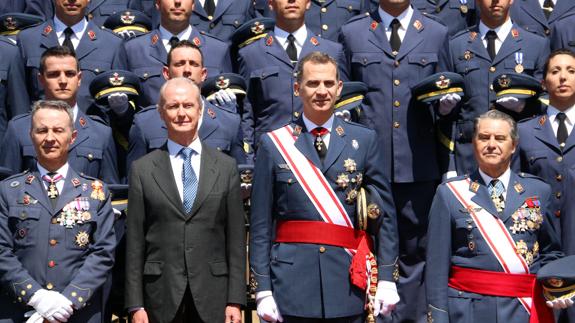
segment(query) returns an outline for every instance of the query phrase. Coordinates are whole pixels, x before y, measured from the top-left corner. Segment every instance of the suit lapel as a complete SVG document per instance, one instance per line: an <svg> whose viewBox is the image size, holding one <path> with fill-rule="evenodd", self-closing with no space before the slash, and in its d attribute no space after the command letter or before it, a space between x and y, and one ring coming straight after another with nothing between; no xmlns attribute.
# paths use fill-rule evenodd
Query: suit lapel
<svg viewBox="0 0 575 323"><path fill-rule="evenodd" d="M89 138L89 131L85 131L90 127L90 120L83 112L78 109L77 119L75 123L75 128L77 131L77 135L76 139L73 144L69 147L69 151L73 149L83 142Z"/></svg>
<svg viewBox="0 0 575 323"><path fill-rule="evenodd" d="M282 46L274 35L274 34L271 30L266 38L265 45L265 52L270 55L274 57L278 60L286 65L291 69L294 67L291 61L286 52ZM271 45L270 42L270 36L271 38Z"/></svg>
<svg viewBox="0 0 575 323"><path fill-rule="evenodd" d="M154 179L169 201L180 211L180 215L185 219L185 213L181 199L175 182L168 150L165 144L161 149L161 153L154 162L154 167L151 171Z"/></svg>
<svg viewBox="0 0 575 323"><path fill-rule="evenodd" d="M479 187L475 193L471 200L481 207L494 216L497 216L498 212L490 196L486 185L480 175L478 171L473 172L470 177L472 184L476 181L479 185ZM470 190L474 192L473 186L474 185L470 185Z"/></svg>
<svg viewBox="0 0 575 323"><path fill-rule="evenodd" d="M200 176L196 198L195 198L191 212L186 216L189 218L195 215L198 211L206 198L211 191L219 176L219 172L217 167L218 157L215 155L202 144L202 152L200 165Z"/></svg>
<svg viewBox="0 0 575 323"><path fill-rule="evenodd" d="M88 12L92 12L96 9L102 4L106 1L104 0L91 0L88 7Z"/></svg>
<svg viewBox="0 0 575 323"><path fill-rule="evenodd" d="M163 44L159 30L157 30L150 33L151 37L150 49L149 54L155 59L163 64L165 64L167 60L167 54L165 46ZM155 41L153 40L156 39Z"/></svg>
<svg viewBox="0 0 575 323"><path fill-rule="evenodd" d="M486 47L485 47L481 38L481 34L480 34L477 26L475 26L470 32L468 40L468 46L469 49L475 56L480 57L490 62L491 62L491 59L487 51Z"/></svg>
<svg viewBox="0 0 575 323"><path fill-rule="evenodd" d="M335 117L330 135L329 147L327 151L327 154L324 160L322 170L324 173L336 162L347 144L344 138L346 134L342 125L343 122L337 117Z"/></svg>
<svg viewBox="0 0 575 323"><path fill-rule="evenodd" d="M201 4L202 3L196 2L196 4L193 11L198 15L207 19L208 16L205 10ZM217 12L217 7L216 10ZM219 3L218 4L219 6Z"/></svg>
<svg viewBox="0 0 575 323"><path fill-rule="evenodd" d="M233 0L219 0L216 6L216 8L214 14L213 20L215 20L222 16L229 6L232 4Z"/></svg>
<svg viewBox="0 0 575 323"><path fill-rule="evenodd" d="M25 190L24 188L25 193L29 195L34 199L35 199L48 211L53 215L53 210L52 205L47 196L47 193L43 186L39 171L35 170L30 172L25 182Z"/></svg>
<svg viewBox="0 0 575 323"><path fill-rule="evenodd" d="M76 49L76 56L78 60L80 60L98 48L98 41L97 32L98 34L97 28L93 23L89 22L85 31Z"/></svg>
<svg viewBox="0 0 575 323"><path fill-rule="evenodd" d="M561 17L566 13L573 9L574 5L575 7L575 2L572 0L558 0L556 4L554 9L549 17L548 24L551 24L556 20Z"/></svg>
<svg viewBox="0 0 575 323"><path fill-rule="evenodd" d="M78 176L74 170L70 167L69 168L68 173L65 179L64 185L62 191L59 196L57 200L56 207L54 211L54 214L58 213L65 205L73 200L82 194L81 186L74 186L72 182L73 179L77 179Z"/></svg>
<svg viewBox="0 0 575 323"><path fill-rule="evenodd" d="M522 36L515 25L513 25L511 31L507 36L502 44L502 45L493 61L493 66L504 60L508 56L513 54L521 49Z"/></svg>
<svg viewBox="0 0 575 323"><path fill-rule="evenodd" d="M318 168L321 169L322 165L318 154L314 146L315 137L307 130L304 123L301 117L294 123L301 127L301 132L297 138L294 144L297 149L309 160Z"/></svg>
<svg viewBox="0 0 575 323"><path fill-rule="evenodd" d="M425 27L422 22L422 15L416 10L414 10L413 16L406 29L406 33L404 38L401 44L399 52L397 56L397 60L400 60L407 55L424 40L424 36L421 33Z"/></svg>
<svg viewBox="0 0 575 323"><path fill-rule="evenodd" d="M545 143L549 146L553 147L553 149L559 152L560 148L550 122L546 114L539 118L539 120L533 131L535 137Z"/></svg>
<svg viewBox="0 0 575 323"><path fill-rule="evenodd" d="M520 178L515 173L511 172L510 180L506 191L505 207L503 213L499 216L503 222L506 222L509 217L524 203L525 198L524 189L520 182Z"/></svg>
<svg viewBox="0 0 575 323"><path fill-rule="evenodd" d="M50 19L46 24L45 22L44 28L42 33L43 37L41 39L41 45L46 49L60 45L55 31L53 21Z"/></svg>
<svg viewBox="0 0 575 323"><path fill-rule="evenodd" d="M208 109L212 109L209 106L209 104L206 100L205 105L205 109L202 116L202 123L199 130L199 136L202 140L206 138L212 133L218 129L218 123L213 119L209 116Z"/></svg>
<svg viewBox="0 0 575 323"><path fill-rule="evenodd" d="M381 18L379 15L378 10L376 10L371 13L372 20L373 19L371 24L369 28L368 41L385 52L388 56L393 57L393 56L389 41L387 37L385 32L386 26L383 25Z"/></svg>
<svg viewBox="0 0 575 323"><path fill-rule="evenodd" d="M314 36L312 31L308 29L307 30L307 37L302 47L302 49L299 55L300 59L304 57L309 53L318 50L317 47L320 43L320 38Z"/></svg>
<svg viewBox="0 0 575 323"><path fill-rule="evenodd" d="M548 24L547 20L539 3L537 0L523 0L522 3L521 8L524 14L531 16L534 19L539 23L544 26L548 26ZM560 3L561 0L559 0Z"/></svg>

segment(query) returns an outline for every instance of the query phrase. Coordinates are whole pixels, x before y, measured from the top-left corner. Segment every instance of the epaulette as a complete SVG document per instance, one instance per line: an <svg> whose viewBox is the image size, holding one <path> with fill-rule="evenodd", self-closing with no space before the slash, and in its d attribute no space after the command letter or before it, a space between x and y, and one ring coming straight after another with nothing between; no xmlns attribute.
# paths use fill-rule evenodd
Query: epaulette
<svg viewBox="0 0 575 323"><path fill-rule="evenodd" d="M18 172L20 173L13 174L5 178L4 181L8 181L7 180L16 178L24 175L30 172L30 170L28 169L27 169L22 172Z"/></svg>
<svg viewBox="0 0 575 323"><path fill-rule="evenodd" d="M204 31L200 31L200 34L205 38L211 38L218 41L226 43L225 42L225 41L218 37L214 35L207 33Z"/></svg>
<svg viewBox="0 0 575 323"><path fill-rule="evenodd" d="M462 30L461 30L456 33L452 36L451 35L450 39L454 39L463 35L465 35L472 31L471 28L467 28Z"/></svg>
<svg viewBox="0 0 575 323"><path fill-rule="evenodd" d="M358 123L351 121L343 119L340 119L345 123L354 126L371 130L373 130L373 129L363 124Z"/></svg>
<svg viewBox="0 0 575 323"><path fill-rule="evenodd" d="M345 24L347 24L351 23L355 21L357 21L368 18L369 19L371 19L371 14L368 12L367 12L363 14L359 14L352 17L345 22Z"/></svg>
<svg viewBox="0 0 575 323"><path fill-rule="evenodd" d="M24 118L28 117L32 114L28 113L24 113L26 114L21 114L13 117L11 120L12 121L14 121Z"/></svg>
<svg viewBox="0 0 575 323"><path fill-rule="evenodd" d="M533 115L535 116L531 116L524 119L522 119L518 121L517 120L517 124L520 124L528 122L534 119L539 118L542 116L540 115Z"/></svg>
<svg viewBox="0 0 575 323"><path fill-rule="evenodd" d="M157 109L156 105L151 105L149 106L144 108L137 112L136 114L142 114L147 113L152 110L156 110Z"/></svg>
<svg viewBox="0 0 575 323"><path fill-rule="evenodd" d="M523 172L519 172L517 175L522 178L536 179L545 183L548 183L545 180L538 176L528 173Z"/></svg>
<svg viewBox="0 0 575 323"><path fill-rule="evenodd" d="M88 118L96 122L100 123L104 125L109 126L107 122L105 120L98 116L94 115L87 115Z"/></svg>
<svg viewBox="0 0 575 323"><path fill-rule="evenodd" d="M446 183L456 181L463 180L469 178L469 175L467 174L463 175L461 175L449 178L444 180L442 183Z"/></svg>

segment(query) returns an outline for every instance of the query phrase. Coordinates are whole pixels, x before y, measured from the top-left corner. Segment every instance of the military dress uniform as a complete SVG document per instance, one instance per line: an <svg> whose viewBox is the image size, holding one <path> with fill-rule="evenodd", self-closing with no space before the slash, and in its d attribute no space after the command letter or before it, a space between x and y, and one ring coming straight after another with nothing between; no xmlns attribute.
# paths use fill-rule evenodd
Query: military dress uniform
<svg viewBox="0 0 575 323"><path fill-rule="evenodd" d="M529 314L516 297L491 296L449 287L447 283L453 284L452 278L455 270L475 269L503 274L504 270L470 213L484 210L501 221L511 238L518 255L524 259L529 273L536 273L540 267L551 261L561 257L560 244L551 224L553 216L548 208L548 203L552 196L549 186L540 178L524 173L516 174L511 172L502 211L498 211L479 172L475 171L471 175L452 178L439 186L431 209L428 236L428 254L426 268L426 282L428 306L428 322L440 323L471 322L529 322ZM460 194L464 195L463 190L468 190L474 195L471 199L478 207L465 208L447 186L459 181L470 181L462 184ZM488 280L480 282L485 286L492 287L494 283ZM527 223L524 227L520 226L522 222Z"/></svg>
<svg viewBox="0 0 575 323"><path fill-rule="evenodd" d="M3 57L0 61L0 136L3 137L10 119L17 115L25 113L30 110L30 103L29 98L26 92L24 66L17 47L8 39L4 37L0 37L0 57ZM0 148L0 153L2 152L2 148Z"/></svg>
<svg viewBox="0 0 575 323"><path fill-rule="evenodd" d="M204 100L204 111L202 117L202 122L198 133L200 140L208 146L229 155L235 159L237 164L246 164L246 157L243 149L239 114L214 105ZM166 127L156 107L152 106L139 112L135 115L129 136L129 146L127 158L127 169L126 173L128 173L132 162L152 151L160 148L166 143L168 135Z"/></svg>
<svg viewBox="0 0 575 323"><path fill-rule="evenodd" d="M111 129L100 119L94 116L86 116L79 108L74 126L78 133L75 141L69 148L68 162L74 169L83 174L97 178L107 183L115 184L119 182L117 167L116 151ZM3 151L0 157L0 165L18 172L33 168L36 162L36 152L30 138L31 114L24 114L13 119L9 122L7 131L2 142Z"/></svg>
<svg viewBox="0 0 575 323"><path fill-rule="evenodd" d="M189 22L199 30L204 31L224 41L229 41L233 33L245 22L257 16L250 0L218 0L213 15L208 14L199 1L196 4Z"/></svg>
<svg viewBox="0 0 575 323"><path fill-rule="evenodd" d="M131 71L139 76L142 89L142 93L139 104L142 106L148 106L157 103L159 98L159 91L165 80L162 74L162 67L167 64L168 51L162 42L161 35L159 29L155 29L149 33L130 40L124 43L114 60L114 68ZM192 28L191 34L188 39L199 47L203 55L203 63L208 72L209 76L232 71L231 62L228 45L224 42L210 35L204 33L200 33L197 28Z"/></svg>
<svg viewBox="0 0 575 323"><path fill-rule="evenodd" d="M238 59L239 72L245 79L248 84L248 93L242 118L242 126L244 137L251 138L256 146L260 136L281 126L294 121L300 116L302 109L302 102L293 92L293 85L296 80L297 64L292 63L286 51L274 36L274 31L269 31L265 37L260 38L239 50ZM307 37L298 56L299 60L314 51L326 52L337 61L340 76L343 80L347 80L347 63L340 44L314 36L311 30L307 29Z"/></svg>
<svg viewBox="0 0 575 323"><path fill-rule="evenodd" d="M475 5L475 0L413 0L412 3L413 7L417 9L427 16L443 24L448 27L449 35L452 36L461 31L475 25L477 22L479 15Z"/></svg>
<svg viewBox="0 0 575 323"><path fill-rule="evenodd" d="M88 108L94 102L89 92L89 86L93 78L100 73L104 72L111 69L115 53L119 50L122 40L111 32L101 28L92 22L88 22L86 29L75 50L76 55L82 75L82 82L77 97L79 106L83 108ZM20 51L26 67L27 87L32 100L39 100L43 95L43 90L39 82L38 77L40 61L41 56L46 49L60 45L56 33L52 19L48 19L45 23L27 29L21 32L18 36Z"/></svg>
<svg viewBox="0 0 575 323"><path fill-rule="evenodd" d="M557 20L552 26L552 29L550 41L551 45L551 50L566 48L573 50L575 50L575 31L572 27L575 23L575 14Z"/></svg>
<svg viewBox="0 0 575 323"><path fill-rule="evenodd" d="M550 36L554 23L560 19L575 13L575 2L568 0L555 0L555 5L548 19L546 16L540 4L539 0L518 0L513 2L510 11L511 19L518 25L528 31L545 37Z"/></svg>
<svg viewBox="0 0 575 323"><path fill-rule="evenodd" d="M288 223L292 220L323 224L321 215L304 191L295 174L267 134L261 137L254 173L250 230L250 246L251 286L253 291L272 291L281 316L293 316L311 318L334 318L356 316L364 312L365 292L351 284L349 271L351 256L341 247L326 244L274 242L275 226L281 222ZM358 227L355 195L360 186L371 187L381 199L379 225L374 233L376 244L377 267L379 280L394 281L398 243L395 213L388 180L381 170L382 150L378 148L375 132L360 125L346 122L334 116L326 156L322 163L314 145L314 139L301 118L291 125L295 139L295 148L321 171L349 216L356 231Z"/></svg>
<svg viewBox="0 0 575 323"><path fill-rule="evenodd" d="M7 13L0 15L0 35L6 37L11 40L13 44L17 44L17 36L21 30L37 25L45 21L44 20L43 17L29 14L21 13Z"/></svg>
<svg viewBox="0 0 575 323"><path fill-rule="evenodd" d="M101 288L114 263L114 251L116 244L113 227L114 217L110 202L110 195L105 185L99 180L77 173L69 166L63 187L53 208L38 170L24 172L8 178L0 183L0 322L21 322L25 320L24 313L32 309L26 306L33 294L40 289L54 290L59 292L73 303L74 311L68 322L73 323L97 323L102 322L103 301Z"/></svg>
<svg viewBox="0 0 575 323"><path fill-rule="evenodd" d="M124 10L127 9L129 0L90 0L86 12L86 17L94 22L98 26L102 26L105 20L111 15ZM54 15L54 8L53 1L35 0L26 0L26 12L29 13L42 16L48 18L52 18Z"/></svg>
<svg viewBox="0 0 575 323"><path fill-rule="evenodd" d="M26 6L26 2L22 0L6 0L0 2L0 14L9 13L20 12L24 12L24 10Z"/></svg>
<svg viewBox="0 0 575 323"><path fill-rule="evenodd" d="M401 276L398 288L401 300L393 314L396 321L409 320L416 320L416 316L424 317L425 305L422 279L425 256L425 248L424 244L427 225L427 215L435 188L440 175L435 146L434 116L431 108L426 105L418 104L412 96L411 90L420 80L438 71L445 70L448 52L448 41L447 28L439 23L425 17L418 11L414 10L404 38L397 53L392 52L380 14L376 9L368 16L357 16L342 27L341 39L347 58L350 63L350 76L351 80L364 82L368 87L363 114L360 118L361 123L377 131L379 143L384 151L382 162L387 177L391 179L395 205L397 209L400 247L399 263Z"/></svg>
<svg viewBox="0 0 575 323"><path fill-rule="evenodd" d="M494 59L491 59L481 37L478 26L460 33L451 39L449 46L451 53L451 70L462 75L465 82L466 96L453 113L455 122L454 133L450 135L455 145L454 161L457 173L461 175L471 173L477 166L472 149L473 123L475 118L489 109L491 105L496 99L496 93L491 85L498 75L508 73L523 73L541 80L543 67L549 53L549 45L546 39L528 32L514 24L504 40Z"/></svg>

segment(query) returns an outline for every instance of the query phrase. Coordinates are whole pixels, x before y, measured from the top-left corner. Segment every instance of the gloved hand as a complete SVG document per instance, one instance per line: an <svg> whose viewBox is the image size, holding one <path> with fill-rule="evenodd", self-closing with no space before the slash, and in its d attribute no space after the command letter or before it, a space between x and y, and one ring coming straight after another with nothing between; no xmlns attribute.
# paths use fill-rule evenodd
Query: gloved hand
<svg viewBox="0 0 575 323"><path fill-rule="evenodd" d="M448 115L453 109L461 100L461 96L456 93L450 93L443 96L439 99L439 113L442 115Z"/></svg>
<svg viewBox="0 0 575 323"><path fill-rule="evenodd" d="M525 100L516 98L514 97L503 97L505 98L500 98L496 100L496 103L506 109L519 113L524 109L525 105Z"/></svg>
<svg viewBox="0 0 575 323"><path fill-rule="evenodd" d="M124 31L117 32L116 35L117 35L125 40L128 40L132 38L136 37L136 33L134 31L130 30L122 30Z"/></svg>
<svg viewBox="0 0 575 323"><path fill-rule="evenodd" d="M270 291L264 291L256 293L257 313L259 318L267 322L273 322L271 323L279 322L283 322L283 318L278 310L277 305Z"/></svg>
<svg viewBox="0 0 575 323"><path fill-rule="evenodd" d="M25 322L28 323L43 323L44 319L38 312L36 312Z"/></svg>
<svg viewBox="0 0 575 323"><path fill-rule="evenodd" d="M378 284L374 302L374 314L377 315L389 316L395 308L395 306L400 300L395 283L393 282L379 280Z"/></svg>
<svg viewBox="0 0 575 323"><path fill-rule="evenodd" d="M211 103L218 106L231 105L236 106L237 104L237 99L235 93L234 93L229 89L222 89L220 90L214 94L213 99L210 100L210 104Z"/></svg>
<svg viewBox="0 0 575 323"><path fill-rule="evenodd" d="M50 322L67 322L68 318L73 314L72 302L58 292L45 290L46 289L40 289L33 295L28 303L28 305L32 306L37 312L39 314Z"/></svg>
<svg viewBox="0 0 575 323"><path fill-rule="evenodd" d="M572 299L556 299L552 301L546 301L546 305L551 308L556 309L564 309L573 306L574 303Z"/></svg>
<svg viewBox="0 0 575 323"><path fill-rule="evenodd" d="M120 115L126 112L129 107L127 94L123 93L113 93L108 96L108 105L116 114Z"/></svg>

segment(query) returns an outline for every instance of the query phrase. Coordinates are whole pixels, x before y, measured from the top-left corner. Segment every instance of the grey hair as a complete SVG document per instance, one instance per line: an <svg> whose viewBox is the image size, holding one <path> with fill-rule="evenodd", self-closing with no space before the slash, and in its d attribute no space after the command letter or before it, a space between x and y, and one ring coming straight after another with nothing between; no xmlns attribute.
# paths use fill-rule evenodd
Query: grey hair
<svg viewBox="0 0 575 323"><path fill-rule="evenodd" d="M69 118L69 126L71 130L74 130L74 121L73 110L68 103L58 100L39 100L33 103L31 114L31 129L33 129L33 120L36 113L40 110L45 109L49 109L66 112Z"/></svg>
<svg viewBox="0 0 575 323"><path fill-rule="evenodd" d="M501 120L507 122L511 128L510 134L511 138L514 142L518 142L519 136L517 128L517 124L513 118L507 114L498 110L493 109L486 112L475 118L474 123L474 128L473 137L476 137L478 130L478 126L480 121L489 119L492 120Z"/></svg>
<svg viewBox="0 0 575 323"><path fill-rule="evenodd" d="M196 89L198 102L202 103L201 96L201 91L199 87L194 82L187 78L183 77L176 77L178 78L173 78L165 82L160 89L159 94L159 100L157 104L157 108L162 108L165 102L165 97L164 99L166 88L169 86L173 86L190 85L194 88Z"/></svg>

